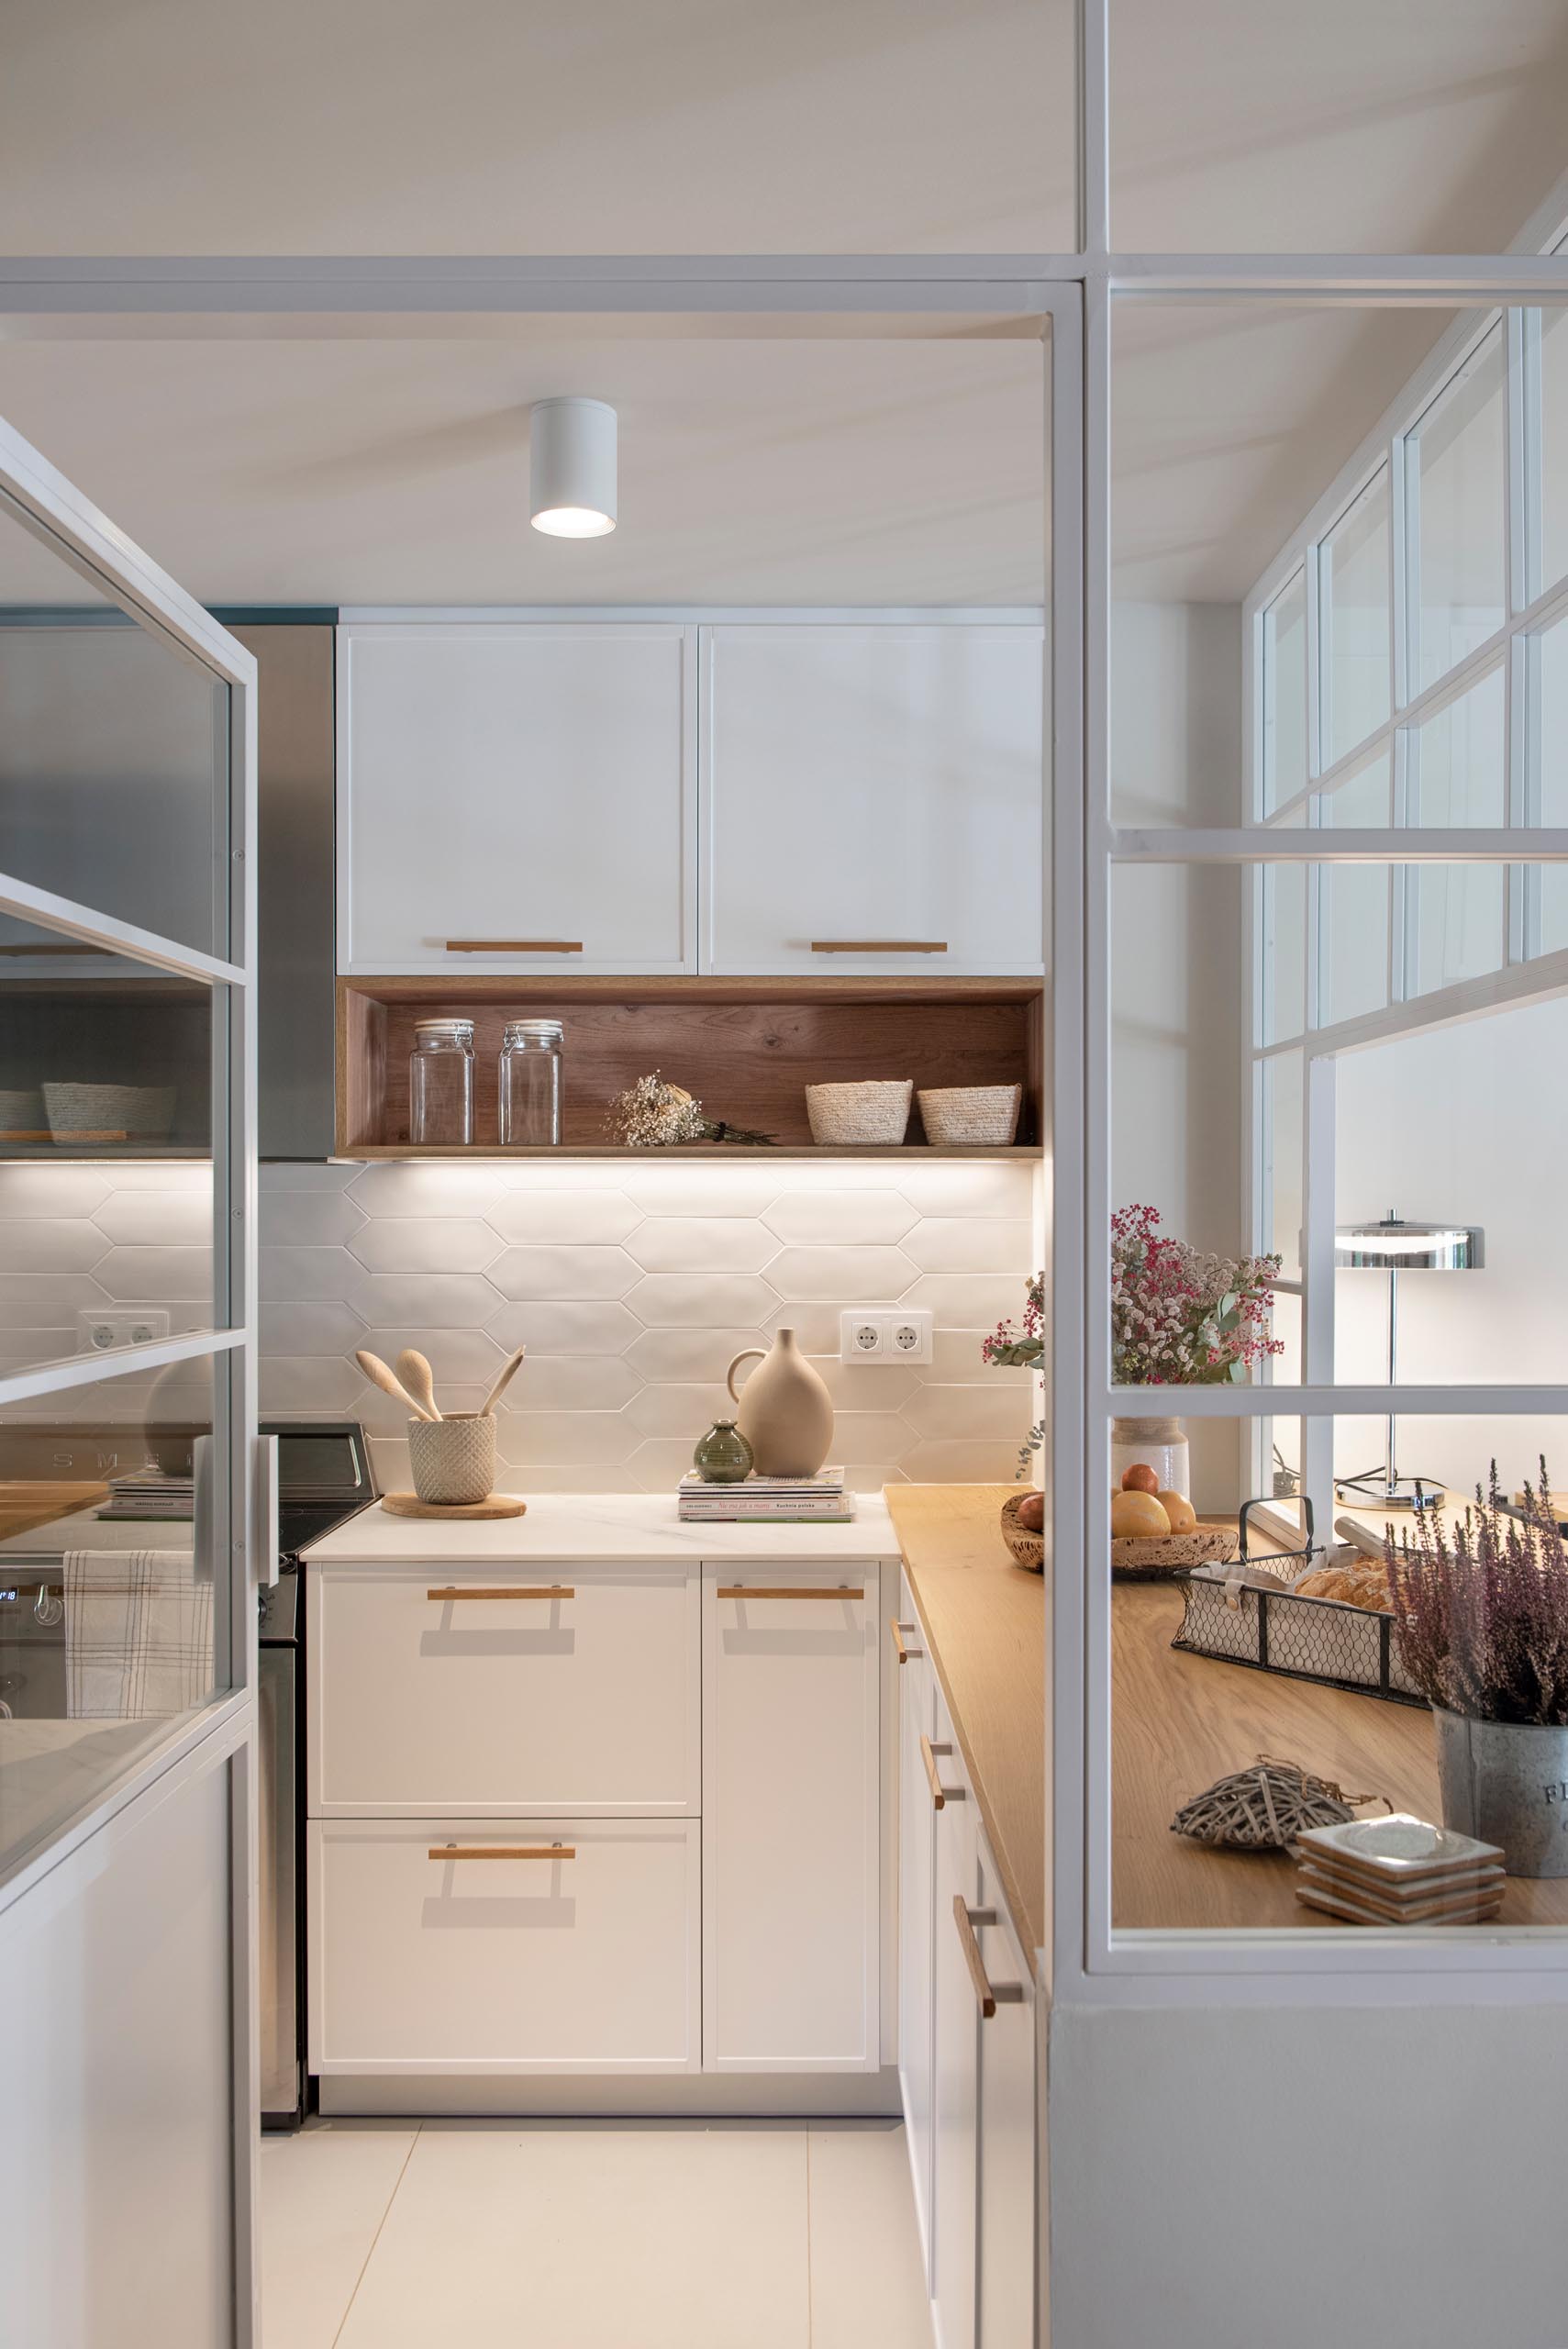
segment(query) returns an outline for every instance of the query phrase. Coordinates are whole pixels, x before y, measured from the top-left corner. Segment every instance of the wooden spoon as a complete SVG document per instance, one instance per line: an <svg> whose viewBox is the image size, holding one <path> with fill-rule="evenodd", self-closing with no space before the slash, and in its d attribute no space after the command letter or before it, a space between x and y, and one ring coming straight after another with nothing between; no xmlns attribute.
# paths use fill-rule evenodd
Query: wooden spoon
<svg viewBox="0 0 1568 2349"><path fill-rule="evenodd" d="M357 1350L355 1358L367 1378L387 1395L406 1405L420 1419L428 1419L432 1415L422 1408L405 1388L393 1371L380 1358L365 1350Z"/></svg>
<svg viewBox="0 0 1568 2349"><path fill-rule="evenodd" d="M435 1400L432 1370L428 1359L416 1349L405 1349L396 1356L396 1373L406 1390L419 1408L433 1420L440 1420L443 1417Z"/></svg>
<svg viewBox="0 0 1568 2349"><path fill-rule="evenodd" d="M479 1416L484 1417L490 1414L523 1361L526 1353L526 1346L520 1345L504 1366L481 1407Z"/></svg>

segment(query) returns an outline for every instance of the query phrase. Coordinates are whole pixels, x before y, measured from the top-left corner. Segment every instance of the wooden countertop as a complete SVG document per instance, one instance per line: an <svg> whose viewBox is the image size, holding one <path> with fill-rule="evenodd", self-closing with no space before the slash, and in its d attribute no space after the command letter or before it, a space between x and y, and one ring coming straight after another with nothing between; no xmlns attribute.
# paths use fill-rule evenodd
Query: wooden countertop
<svg viewBox="0 0 1568 2349"><path fill-rule="evenodd" d="M916 1604L1018 1939L1032 1967L1047 1941L1045 1773L1045 1612L1043 1579L1015 1565L1003 1543L997 1518L1003 1502L1018 1487L1006 1485L890 1486L884 1493Z"/></svg>
<svg viewBox="0 0 1568 2349"><path fill-rule="evenodd" d="M1185 1800L1262 1753L1295 1762L1353 1792L1386 1796L1395 1807L1434 1820L1440 1816L1432 1721L1427 1711L1171 1649L1184 1610L1180 1585L1118 1583L1113 1588L1113 1923L1118 1929L1347 1929L1295 1899L1296 1865L1288 1856L1227 1852L1195 1843L1170 1832L1170 1820ZM1568 1880L1509 1878L1498 1926L1568 1924Z"/></svg>

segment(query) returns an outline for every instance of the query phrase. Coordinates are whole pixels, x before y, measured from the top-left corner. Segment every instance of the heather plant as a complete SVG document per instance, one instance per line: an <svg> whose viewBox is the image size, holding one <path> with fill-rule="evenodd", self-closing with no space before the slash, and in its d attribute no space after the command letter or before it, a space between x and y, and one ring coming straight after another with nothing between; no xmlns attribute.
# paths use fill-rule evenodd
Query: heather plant
<svg viewBox="0 0 1568 2349"><path fill-rule="evenodd" d="M1386 1531L1385 1551L1396 1635L1407 1670L1423 1695L1447 1711L1485 1721L1568 1727L1568 1569L1544 1459L1539 1490L1526 1485L1520 1516L1505 1510L1495 1461L1485 1493L1477 1486L1475 1505L1450 1525L1440 1509L1418 1514L1415 1537Z"/></svg>

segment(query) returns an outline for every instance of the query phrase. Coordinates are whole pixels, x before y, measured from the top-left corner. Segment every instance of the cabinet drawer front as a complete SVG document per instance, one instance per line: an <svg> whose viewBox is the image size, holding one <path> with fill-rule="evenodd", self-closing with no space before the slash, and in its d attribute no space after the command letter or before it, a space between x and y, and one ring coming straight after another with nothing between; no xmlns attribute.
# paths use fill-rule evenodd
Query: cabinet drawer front
<svg viewBox="0 0 1568 2349"><path fill-rule="evenodd" d="M700 1601L698 1575L684 1569L585 1568L543 1565L508 1573L377 1569L311 1570L308 1635L310 1811L318 1816L522 1815L554 1811L610 1817L695 1813L700 1804Z"/></svg>
<svg viewBox="0 0 1568 2349"><path fill-rule="evenodd" d="M879 1567L708 1569L705 1597L704 1886L705 2065L711 2070L873 2070L879 2062ZM750 1584L757 1597L728 1595Z"/></svg>
<svg viewBox="0 0 1568 2349"><path fill-rule="evenodd" d="M699 2065L698 1946L700 1907L697 1826L684 1821L530 1820L498 1832L494 1820L470 1818L427 1821L313 1821L310 1827L310 2067L317 2072L686 2072Z"/></svg>

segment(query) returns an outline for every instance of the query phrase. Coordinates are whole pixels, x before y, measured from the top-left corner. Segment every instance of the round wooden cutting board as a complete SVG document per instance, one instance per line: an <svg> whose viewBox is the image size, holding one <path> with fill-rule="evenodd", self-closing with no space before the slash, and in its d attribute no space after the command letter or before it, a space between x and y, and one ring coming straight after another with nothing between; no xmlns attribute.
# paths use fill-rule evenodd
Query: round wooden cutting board
<svg viewBox="0 0 1568 2349"><path fill-rule="evenodd" d="M423 1520L479 1521L518 1518L526 1512L527 1503L521 1497L495 1493L483 1502L460 1505L438 1505L424 1503L412 1492L396 1492L384 1495L380 1506L388 1513L400 1517Z"/></svg>

